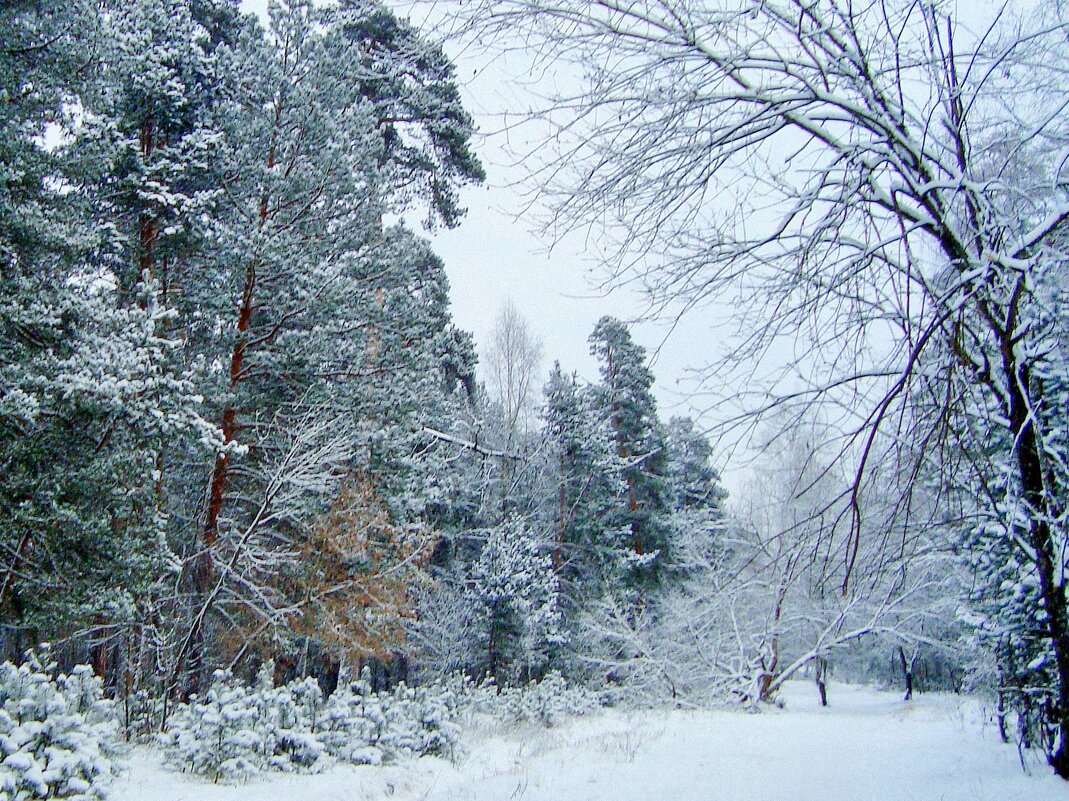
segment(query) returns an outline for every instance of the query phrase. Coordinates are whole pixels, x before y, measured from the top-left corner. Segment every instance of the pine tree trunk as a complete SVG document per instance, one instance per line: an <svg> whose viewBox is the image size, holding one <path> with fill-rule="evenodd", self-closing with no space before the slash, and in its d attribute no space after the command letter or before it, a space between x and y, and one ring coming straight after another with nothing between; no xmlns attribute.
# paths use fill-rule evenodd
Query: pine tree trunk
<svg viewBox="0 0 1069 801"><path fill-rule="evenodd" d="M219 521L224 503L229 474L229 453L224 450L216 455L209 487L208 502L201 538L201 549L193 572L196 597L201 604L208 604L213 578L212 554L219 537ZM229 371L231 393L234 393L245 377L244 370L248 344L248 334L255 306L254 298L257 285L259 261L253 257L247 264L236 326L236 339L232 350ZM224 407L221 423L221 434L225 446L235 442L239 427L235 400L231 396ZM204 627L208 610L202 610L196 619L195 628L191 635L190 665L196 665L198 673L203 660ZM258 230L263 231L267 224L269 215L269 198L265 191L260 200L257 223ZM271 145L267 159L267 169L271 170L275 164L275 144ZM282 110L276 107L276 124L279 120ZM192 680L198 683L201 677L194 675Z"/></svg>
<svg viewBox="0 0 1069 801"><path fill-rule="evenodd" d="M493 678L495 684L499 685L497 674L497 649L496 624L492 616L490 626L487 654L488 662L487 673L489 677Z"/></svg>
<svg viewBox="0 0 1069 801"><path fill-rule="evenodd" d="M1009 740L1006 724L1005 690L1002 678L1000 674L999 685L997 695L997 702L996 713L997 725L1001 741L1008 744Z"/></svg>
<svg viewBox="0 0 1069 801"><path fill-rule="evenodd" d="M151 275L154 263L155 249L158 237L158 222L148 211L143 210L139 216L139 236L138 275L139 279L144 280ZM139 143L142 160L147 161L155 146L155 127L153 118L149 115L142 123L139 134Z"/></svg>
<svg viewBox="0 0 1069 801"><path fill-rule="evenodd" d="M201 539L201 547L193 571L195 596L199 605L208 603L214 578L213 553L219 537L219 519L222 511L229 474L229 452L221 451L215 459L208 495L209 499ZM230 374L230 387L233 392L242 380L248 330L253 310L253 293L256 282L256 268L251 264L247 269L237 326L237 338L231 355ZM198 690L204 678L203 674L204 629L207 619L207 610L199 610L189 640L190 679L192 692ZM238 429L237 410L232 398L223 409L221 431L223 442L228 445L235 441Z"/></svg>
<svg viewBox="0 0 1069 801"><path fill-rule="evenodd" d="M566 520L567 498L566 486L563 478L564 474L564 469L562 465L561 471L562 479L558 488L558 517L557 536L555 545L552 556L552 564L554 573L559 574L562 562L562 554L566 539Z"/></svg>
<svg viewBox="0 0 1069 801"><path fill-rule="evenodd" d="M0 611L2 611L10 593L13 589L15 579L20 569L22 560L29 549L31 539L29 529L23 534L8 566L4 573L3 581L0 585Z"/></svg>

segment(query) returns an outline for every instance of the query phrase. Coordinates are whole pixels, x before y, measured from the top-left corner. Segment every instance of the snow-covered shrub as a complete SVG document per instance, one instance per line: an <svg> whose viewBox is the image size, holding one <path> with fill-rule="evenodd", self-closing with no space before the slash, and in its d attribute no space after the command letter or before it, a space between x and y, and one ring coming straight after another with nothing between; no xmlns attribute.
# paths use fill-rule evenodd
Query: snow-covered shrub
<svg viewBox="0 0 1069 801"><path fill-rule="evenodd" d="M172 768L208 775L213 781L241 779L262 771L311 771L323 768L325 749L314 730L323 706L322 693L315 681L307 679L275 688L271 679L274 665L267 663L260 672L253 687L249 687L225 671L218 671L203 700L194 699L187 705L179 707L162 739L166 763Z"/></svg>
<svg viewBox="0 0 1069 801"><path fill-rule="evenodd" d="M189 704L178 707L167 731L162 737L166 764L174 768L207 775L214 781L240 779L256 773L261 768L266 747L264 727L261 723L256 694L226 671L216 671L212 684L202 700L194 696Z"/></svg>
<svg viewBox="0 0 1069 801"><path fill-rule="evenodd" d="M603 705L602 695L580 685L570 685L558 671L548 673L541 681L534 681L522 686L498 689L491 683L470 686L467 690L467 702L472 708L505 722L533 721L548 725L554 725L567 717L584 715Z"/></svg>
<svg viewBox="0 0 1069 801"><path fill-rule="evenodd" d="M263 767L278 771L315 770L323 766L324 746L314 733L323 705L323 696L316 680L309 678L275 688L272 679L274 667L273 662L268 662L263 667L257 677L254 693L258 716L258 727L262 733Z"/></svg>
<svg viewBox="0 0 1069 801"><path fill-rule="evenodd" d="M460 729L452 722L457 713L457 702L447 686L436 684L423 687L409 687L402 683L385 697L386 707L387 732L383 739L387 750L395 756L438 754L450 754L459 739Z"/></svg>
<svg viewBox="0 0 1069 801"><path fill-rule="evenodd" d="M361 680L343 684L330 696L325 705L318 735L329 753L337 759L354 764L381 764L387 756L380 744L389 727L385 711L379 696L371 692L370 684L363 677Z"/></svg>
<svg viewBox="0 0 1069 801"><path fill-rule="evenodd" d="M54 675L55 665L42 662L42 657L31 653L20 667L7 662L0 665L0 797L17 801L42 798L65 798L79 801L104 798L106 786L113 772L115 726L110 704L102 700L101 683L89 666L78 666L68 675Z"/></svg>
<svg viewBox="0 0 1069 801"><path fill-rule="evenodd" d="M458 706L455 696L448 686L437 684L414 688L401 684L391 691L373 694L365 676L340 688L327 700L322 727L318 733L329 753L341 760L359 764L376 764L412 755L451 754L459 738L459 728L453 723Z"/></svg>
<svg viewBox="0 0 1069 801"><path fill-rule="evenodd" d="M355 681L344 683L326 700L314 679L303 679L275 688L272 682L273 664L265 665L251 688L225 672L219 672L205 697L178 708L163 739L166 763L173 768L207 775L216 781L240 779L261 771L301 771L321 769L330 759L356 764L377 764L420 755L453 755L459 740L460 728L454 723L465 708L507 721L531 720L551 725L566 717L585 714L600 704L599 695L579 686L569 686L559 673L552 673L540 682L500 691L490 683L477 685L462 676L416 688L401 684L391 690L374 694L366 675Z"/></svg>
<svg viewBox="0 0 1069 801"><path fill-rule="evenodd" d="M269 663L261 670L253 687L248 687L226 672L219 671L204 699L179 707L162 739L166 762L171 768L208 775L215 781L240 779L262 771L305 771L322 769L330 757L355 764L378 764L404 757L451 753L459 738L459 728L452 723L458 705L452 692L445 686L410 688L402 684L390 692L372 693L366 679L342 685L326 701L315 679L308 678L275 688L270 678L274 668Z"/></svg>

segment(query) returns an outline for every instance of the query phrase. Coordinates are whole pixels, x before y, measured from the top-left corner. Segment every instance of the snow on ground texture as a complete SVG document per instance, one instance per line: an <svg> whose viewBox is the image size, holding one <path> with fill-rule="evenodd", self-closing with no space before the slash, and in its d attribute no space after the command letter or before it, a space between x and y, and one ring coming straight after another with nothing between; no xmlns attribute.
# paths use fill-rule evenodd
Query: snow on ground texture
<svg viewBox="0 0 1069 801"><path fill-rule="evenodd" d="M1069 801L1069 785L1049 774L1043 765L1033 765L1032 776L1023 774L1014 748L1000 744L991 725L985 727L976 705L951 696L923 694L905 704L898 696L862 688L832 685L829 708L820 709L812 684L798 682L784 688L785 710L755 714L733 711L607 711L547 729L526 723L507 730L466 731L467 753L456 763L429 757L390 767L338 766L320 775L273 775L236 786L211 785L201 778L164 771L155 752L137 751L128 776L114 785L111 801L372 801L631 801Z"/></svg>

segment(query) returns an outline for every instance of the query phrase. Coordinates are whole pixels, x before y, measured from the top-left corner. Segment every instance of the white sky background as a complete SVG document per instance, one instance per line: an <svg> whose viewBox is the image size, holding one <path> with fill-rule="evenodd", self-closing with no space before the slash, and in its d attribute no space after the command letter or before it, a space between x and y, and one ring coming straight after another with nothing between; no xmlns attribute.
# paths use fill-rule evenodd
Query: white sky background
<svg viewBox="0 0 1069 801"><path fill-rule="evenodd" d="M525 190L517 184L524 173L509 161L505 144L524 146L516 130L504 134L501 110L531 107L533 100L524 98L525 75L509 74L509 64L486 64L482 55L451 42L445 48L456 67L465 107L474 117L480 132L473 144L487 171L486 185L463 189L462 203L469 211L458 228L427 234L445 264L451 287L454 318L458 326L473 333L480 350L487 341L499 308L510 298L544 345L543 376L547 376L554 360L559 360L565 372L576 371L587 380L597 379L597 364L588 351L587 338L601 316L608 314L626 321L638 316L643 306L637 296L620 290L606 297L594 284L590 271L596 261L596 243L587 243L577 235L557 244L534 233L535 223L530 217L516 219L525 212ZM635 340L647 348L657 380L655 390L663 419L692 412L685 393L687 369L712 360L716 354L706 316L698 310L665 340L667 328L645 323L632 329ZM267 0L241 0L244 8L266 17ZM418 25L411 3L389 2L402 17L410 14Z"/></svg>

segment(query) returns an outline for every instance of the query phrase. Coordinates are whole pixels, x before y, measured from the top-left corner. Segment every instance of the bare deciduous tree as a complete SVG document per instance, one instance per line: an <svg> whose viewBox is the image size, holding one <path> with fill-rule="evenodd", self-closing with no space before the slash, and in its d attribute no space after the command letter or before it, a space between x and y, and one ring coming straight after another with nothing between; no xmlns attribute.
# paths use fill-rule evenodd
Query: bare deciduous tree
<svg viewBox="0 0 1069 801"><path fill-rule="evenodd" d="M520 435L526 433L533 419L542 357L542 344L511 301L506 301L497 316L485 354L488 388L492 398L501 405L509 445Z"/></svg>
<svg viewBox="0 0 1069 801"><path fill-rule="evenodd" d="M188 616L177 617L177 626L158 661L167 665L168 692L178 687L184 670L192 687L204 681L207 664L220 662L220 654L205 654L201 649L206 639L226 649L244 654L246 647L239 640L252 629L260 633L289 628L291 618L303 611L277 589L279 572L293 569L301 557L300 535L308 518L326 506L338 493L353 453L344 424L321 408L304 408L287 415L281 413L262 428L258 445L264 457L254 465L243 468L244 492L235 491L230 516L221 518L226 536L188 555L185 563L194 569L205 560L211 562L213 582L203 594L196 586L191 598L183 598L183 587L160 586L161 605L189 606ZM237 635L238 643L223 636L205 638L207 630L214 627L217 633ZM177 570L174 577L181 584L185 574Z"/></svg>

